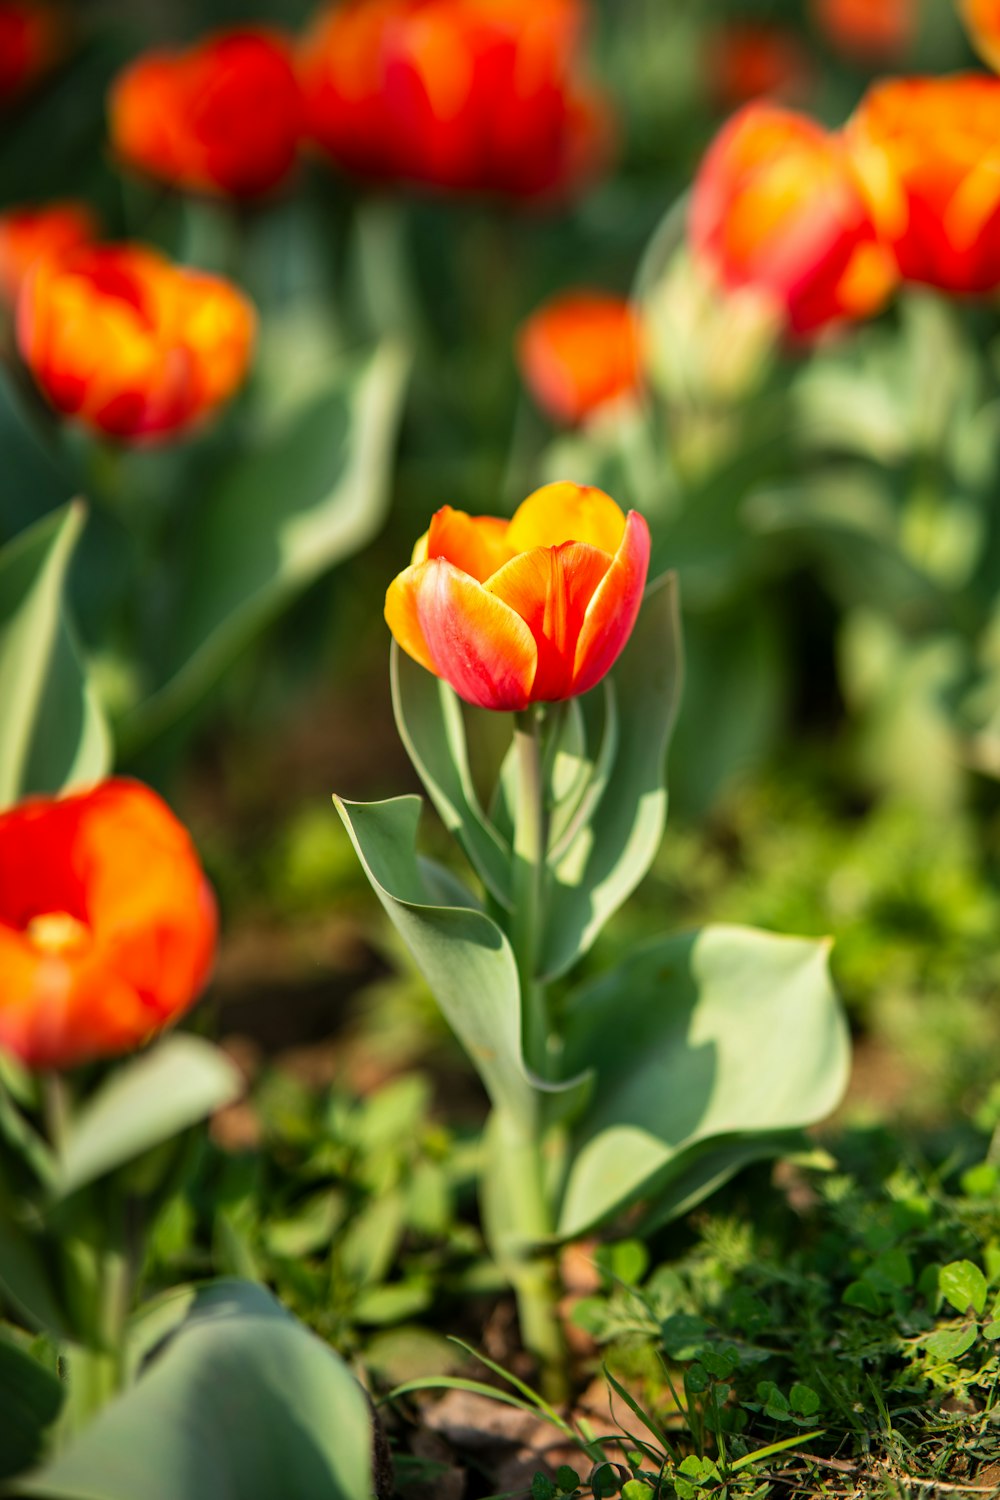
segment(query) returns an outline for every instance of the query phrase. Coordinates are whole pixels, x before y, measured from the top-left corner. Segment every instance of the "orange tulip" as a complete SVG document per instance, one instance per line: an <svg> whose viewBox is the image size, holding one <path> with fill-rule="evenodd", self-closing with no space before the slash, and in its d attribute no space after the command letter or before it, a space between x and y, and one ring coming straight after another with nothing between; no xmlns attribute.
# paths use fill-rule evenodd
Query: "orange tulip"
<svg viewBox="0 0 1000 1500"><path fill-rule="evenodd" d="M1000 80L976 73L941 77L893 79L872 87L848 128L848 137L879 233L894 252L902 278L959 293L985 293L1000 287Z"/></svg>
<svg viewBox="0 0 1000 1500"><path fill-rule="evenodd" d="M38 207L17 208L0 214L0 300L13 306L30 269L41 259L59 255L96 239L99 231L96 217L87 205L73 201L65 201Z"/></svg>
<svg viewBox="0 0 1000 1500"><path fill-rule="evenodd" d="M45 73L57 58L61 49L61 27L56 9L38 0L0 0L0 107L17 99Z"/></svg>
<svg viewBox="0 0 1000 1500"><path fill-rule="evenodd" d="M132 245L94 245L38 262L28 277L16 306L19 351L54 409L108 435L129 440L164 438L185 432L232 395L245 375L252 347L256 317L249 303L230 283L216 277L178 267L148 248Z"/></svg>
<svg viewBox="0 0 1000 1500"><path fill-rule="evenodd" d="M810 59L796 36L781 26L764 22L731 21L718 24L706 31L704 61L707 86L713 104L723 112L728 112L756 98L766 97L797 98L807 91L811 70Z"/></svg>
<svg viewBox="0 0 1000 1500"><path fill-rule="evenodd" d="M971 39L978 52L994 71L1000 72L1000 0L959 0L960 9Z"/></svg>
<svg viewBox="0 0 1000 1500"><path fill-rule="evenodd" d="M309 133L317 145L338 165L359 175L425 184L446 190L496 193L525 198L570 193L595 174L609 154L612 131L610 107L603 95L581 79L578 62L580 37L585 16L584 0L347 0L319 15L300 52Z"/></svg>
<svg viewBox="0 0 1000 1500"><path fill-rule="evenodd" d="M792 334L806 337L834 322L868 316L881 309L894 283L892 259L878 242L873 221L842 140L804 116L768 103L748 104L723 127L703 161L693 188L690 231L694 251L730 289L752 287L771 295Z"/></svg>
<svg viewBox="0 0 1000 1500"><path fill-rule="evenodd" d="M812 13L816 26L828 42L843 55L866 65L876 65L896 60L907 51L914 38L918 19L916 0L812 0Z"/></svg>
<svg viewBox="0 0 1000 1500"><path fill-rule="evenodd" d="M288 176L294 166L302 125L302 101L289 47L280 35L261 29L242 29L218 33L185 52L152 52L141 57L118 77L109 96L110 135L114 148L125 162L154 177L183 189L249 198L273 189Z"/></svg>
<svg viewBox="0 0 1000 1500"><path fill-rule="evenodd" d="M577 291L561 295L546 303L525 322L518 337L518 357L523 378L538 403L557 423L577 424L608 403L633 394L638 390L641 376L641 341L638 321L628 301L601 292Z"/></svg>
<svg viewBox="0 0 1000 1500"><path fill-rule="evenodd" d="M61 799L33 798L0 815L0 1044L29 1067L61 1069L138 1047L189 1009L206 982L214 954L217 926L214 898L187 832L157 795L138 782L106 781L89 792Z"/></svg>
<svg viewBox="0 0 1000 1500"><path fill-rule="evenodd" d="M586 693L607 674L627 642L638 615L649 565L650 537L645 520L634 510L626 516L611 498L597 489L559 482L540 489L523 502L511 520L471 516L446 506L435 514L429 530L415 546L412 564L391 583L384 615L399 646L473 705L500 711L520 711L532 703L558 701Z"/></svg>

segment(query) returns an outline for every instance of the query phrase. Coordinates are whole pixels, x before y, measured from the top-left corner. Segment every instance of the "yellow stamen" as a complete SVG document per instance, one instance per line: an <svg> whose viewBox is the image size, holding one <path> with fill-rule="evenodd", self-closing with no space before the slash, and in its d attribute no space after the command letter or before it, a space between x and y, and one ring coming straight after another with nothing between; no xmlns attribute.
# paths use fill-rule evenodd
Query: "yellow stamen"
<svg viewBox="0 0 1000 1500"><path fill-rule="evenodd" d="M38 915L30 920L26 929L27 938L32 945L44 953L54 956L62 956L79 951L87 946L90 939L89 928L82 922L62 910Z"/></svg>

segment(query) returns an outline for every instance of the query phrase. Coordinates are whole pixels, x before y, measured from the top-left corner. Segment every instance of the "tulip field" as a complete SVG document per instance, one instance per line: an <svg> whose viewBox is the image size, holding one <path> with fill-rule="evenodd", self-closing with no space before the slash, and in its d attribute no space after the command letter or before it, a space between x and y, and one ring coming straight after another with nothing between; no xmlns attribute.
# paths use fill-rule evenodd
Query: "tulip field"
<svg viewBox="0 0 1000 1500"><path fill-rule="evenodd" d="M1000 0L0 0L0 1495L26 1500L919 1500L1000 1495Z"/></svg>

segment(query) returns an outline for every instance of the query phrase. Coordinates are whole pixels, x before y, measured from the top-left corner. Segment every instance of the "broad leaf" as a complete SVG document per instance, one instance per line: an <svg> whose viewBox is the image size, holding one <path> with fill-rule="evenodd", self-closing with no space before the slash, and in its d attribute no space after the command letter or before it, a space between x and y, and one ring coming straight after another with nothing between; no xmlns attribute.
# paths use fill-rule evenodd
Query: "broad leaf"
<svg viewBox="0 0 1000 1500"><path fill-rule="evenodd" d="M64 594L67 570L86 517L83 505L77 502L37 523L0 550L0 809L30 793L57 792L100 779L110 765L110 741L101 710L86 680L65 613Z"/></svg>
<svg viewBox="0 0 1000 1500"><path fill-rule="evenodd" d="M151 1050L118 1067L73 1118L60 1163L56 1187L59 1195L69 1194L182 1132L238 1097L244 1087L241 1073L223 1053L205 1040L189 1035L175 1034L162 1039Z"/></svg>
<svg viewBox="0 0 1000 1500"><path fill-rule="evenodd" d="M561 1236L576 1236L639 1197L650 1198L661 1215L682 1210L754 1155L772 1154L783 1135L823 1118L839 1102L849 1074L848 1030L828 974L828 943L778 937L749 929L719 926L651 943L628 959L617 971L587 986L570 1003L567 1016L566 1068L571 1073L591 1065L597 1072L586 1115L578 1126L559 1225Z"/></svg>
<svg viewBox="0 0 1000 1500"><path fill-rule="evenodd" d="M233 465L199 507L183 552L189 567L179 589L160 689L123 719L120 735L127 750L134 750L169 727L201 699L248 643L301 592L337 562L362 548L380 529L386 514L394 436L400 416L407 361L399 347L386 344L365 362L299 408L278 432Z"/></svg>
<svg viewBox="0 0 1000 1500"><path fill-rule="evenodd" d="M8 1478L40 1459L45 1432L57 1418L65 1392L57 1375L36 1360L29 1351L0 1334L0 1480Z"/></svg>
<svg viewBox="0 0 1000 1500"><path fill-rule="evenodd" d="M451 1026L473 1061L495 1106L506 1108L515 1119L531 1119L536 1106L536 1091L526 1071L522 1053L521 1006L516 963L507 938L491 918L479 910L432 904L419 866L415 846L421 805L418 797L403 797L368 805L334 800L373 889L407 946Z"/></svg>
<svg viewBox="0 0 1000 1500"><path fill-rule="evenodd" d="M365 1396L336 1353L291 1317L262 1287L240 1282L221 1282L198 1291L188 1316L135 1385L107 1408L49 1465L13 1486L13 1494L58 1500L237 1500L327 1500L370 1500L372 1424Z"/></svg>
<svg viewBox="0 0 1000 1500"><path fill-rule="evenodd" d="M552 871L541 972L550 979L564 973L591 945L605 923L634 890L648 870L659 847L666 820L665 760L678 703L683 672L675 576L669 575L649 587L634 633L611 674L617 712L615 756L600 797Z"/></svg>
<svg viewBox="0 0 1000 1500"><path fill-rule="evenodd" d="M391 653L392 698L398 731L412 762L444 824L455 837L491 895L503 906L510 906L511 851L480 805L472 780L460 701L452 689L410 658L393 642Z"/></svg>

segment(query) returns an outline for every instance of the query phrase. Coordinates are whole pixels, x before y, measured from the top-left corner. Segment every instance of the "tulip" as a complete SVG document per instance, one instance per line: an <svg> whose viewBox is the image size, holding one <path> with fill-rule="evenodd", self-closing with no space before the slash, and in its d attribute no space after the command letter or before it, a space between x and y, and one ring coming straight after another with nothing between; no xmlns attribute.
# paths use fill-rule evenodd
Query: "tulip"
<svg viewBox="0 0 1000 1500"><path fill-rule="evenodd" d="M957 293L986 293L1000 287L1000 80L975 73L942 77L892 79L871 88L848 128L848 137L879 233L894 253L902 278Z"/></svg>
<svg viewBox="0 0 1000 1500"><path fill-rule="evenodd" d="M188 834L160 797L140 783L113 779L75 796L30 799L0 815L0 1044L28 1067L63 1069L139 1047L189 1009L206 983L215 950L217 923L215 901Z"/></svg>
<svg viewBox="0 0 1000 1500"><path fill-rule="evenodd" d="M110 135L115 150L123 161L152 177L183 189L243 198L267 193L288 177L295 163L302 125L302 101L289 47L280 35L261 29L239 29L213 35L187 51L156 51L143 55L116 79L109 96Z"/></svg>
<svg viewBox="0 0 1000 1500"><path fill-rule="evenodd" d="M1000 72L1000 0L960 0L960 9L971 39L978 52L994 71Z"/></svg>
<svg viewBox="0 0 1000 1500"><path fill-rule="evenodd" d="M645 520L633 510L626 516L611 498L596 488L556 482L537 491L522 503L511 520L471 516L447 506L438 511L414 550L413 563L390 584L386 599L385 618L399 646L429 671L444 679L467 703L498 711L521 711L531 703L559 701L588 692L608 673L630 636L638 614L649 566L650 536Z"/></svg>
<svg viewBox="0 0 1000 1500"><path fill-rule="evenodd" d="M72 200L43 206L12 209L0 215L0 300L13 307L21 288L34 264L43 258L57 256L95 240L99 232L96 217L87 205Z"/></svg>
<svg viewBox="0 0 1000 1500"><path fill-rule="evenodd" d="M49 68L57 58L61 49L61 29L56 10L40 0L0 0L0 107L9 104L26 92Z"/></svg>
<svg viewBox="0 0 1000 1500"><path fill-rule="evenodd" d="M250 304L230 283L216 277L178 267L148 248L128 244L85 246L60 257L45 259L32 268L18 300L16 315L19 348L38 385L54 408L99 432L125 440L161 439L183 433L231 396L247 371L256 320Z"/></svg>
<svg viewBox="0 0 1000 1500"><path fill-rule="evenodd" d="M638 320L627 300L599 292L577 291L557 296L534 313L522 327L518 337L518 356L523 378L541 408L557 422L572 425L582 421L608 403L630 396L639 390L641 374L641 340Z"/></svg>
<svg viewBox="0 0 1000 1500"><path fill-rule="evenodd" d="M704 159L693 188L689 231L693 249L731 291L750 287L771 295L790 332L801 339L835 322L868 316L880 310L895 282L892 259L878 242L873 220L842 139L800 114L764 102L746 106L723 127Z"/></svg>
<svg viewBox="0 0 1000 1500"><path fill-rule="evenodd" d="M583 0L348 0L319 15L300 52L309 136L336 165L361 176L426 184L442 190L495 193L520 198L567 194L583 185L605 163L612 136L610 108L603 95L581 79L578 66L579 44L585 14Z"/></svg>
<svg viewBox="0 0 1000 1500"><path fill-rule="evenodd" d="M765 22L729 21L710 28L705 35L704 67L709 94L714 105L723 112L728 112L756 98L769 97L796 98L807 91L811 70L809 57L795 35L781 26Z"/></svg>
<svg viewBox="0 0 1000 1500"><path fill-rule="evenodd" d="M913 41L917 23L917 0L812 0L812 15L817 28L829 43L843 55L864 65L877 65L894 61L904 54Z"/></svg>

